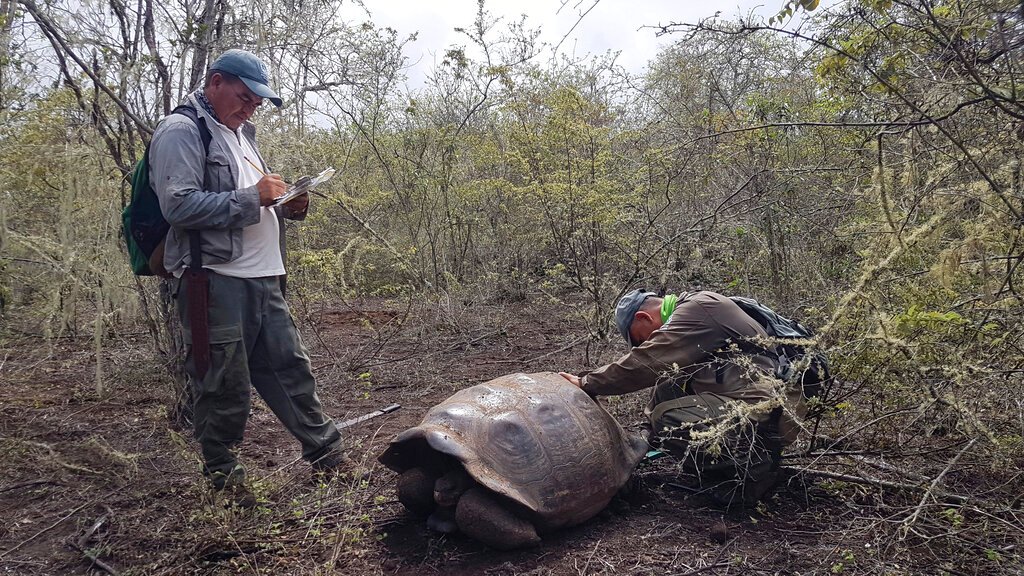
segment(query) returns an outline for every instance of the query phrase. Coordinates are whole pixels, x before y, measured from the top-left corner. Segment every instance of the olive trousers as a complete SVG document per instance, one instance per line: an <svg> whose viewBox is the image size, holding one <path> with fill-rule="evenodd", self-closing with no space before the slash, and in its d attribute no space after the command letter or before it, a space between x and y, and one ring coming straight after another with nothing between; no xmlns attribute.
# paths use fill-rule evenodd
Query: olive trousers
<svg viewBox="0 0 1024 576"><path fill-rule="evenodd" d="M764 423L755 423L731 410L731 405L737 401L713 393L685 394L677 387L664 386L656 389L649 411L653 443L679 460L685 469L696 474L702 486L715 487L712 496L726 505L737 503L752 505L764 496L775 484L779 474L782 445L778 432L779 408Z"/></svg>
<svg viewBox="0 0 1024 576"><path fill-rule="evenodd" d="M276 416L301 445L303 459L313 462L341 448L341 435L332 420L325 416L317 394L309 360L283 295L279 277L235 278L208 271L208 319L210 342L210 366L204 378L197 378L192 351L188 309L187 281L180 281L177 299L179 316L183 326L187 353L185 366L191 381L194 410L194 433L201 447L205 474L216 489L245 482L245 470L238 462L235 449L242 440L250 409L250 388L254 387Z"/></svg>

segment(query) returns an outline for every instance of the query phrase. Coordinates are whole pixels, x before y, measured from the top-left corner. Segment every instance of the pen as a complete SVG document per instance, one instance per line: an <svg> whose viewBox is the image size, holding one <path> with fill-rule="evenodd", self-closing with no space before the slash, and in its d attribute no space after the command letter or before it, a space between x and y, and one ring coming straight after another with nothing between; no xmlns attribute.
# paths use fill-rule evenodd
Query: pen
<svg viewBox="0 0 1024 576"><path fill-rule="evenodd" d="M255 163L246 156L242 157L253 167L263 176L267 176L267 174Z"/></svg>
<svg viewBox="0 0 1024 576"><path fill-rule="evenodd" d="M263 176L268 176L259 166L246 156L243 156L244 159ZM288 190L286 193L281 195L274 199L273 205L280 204L283 197L287 196Z"/></svg>

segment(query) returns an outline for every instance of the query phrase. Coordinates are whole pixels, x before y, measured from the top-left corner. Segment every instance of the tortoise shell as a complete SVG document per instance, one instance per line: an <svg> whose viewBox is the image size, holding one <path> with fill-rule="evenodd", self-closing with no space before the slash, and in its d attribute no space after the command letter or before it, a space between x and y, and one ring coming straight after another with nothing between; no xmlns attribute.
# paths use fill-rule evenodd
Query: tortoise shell
<svg viewBox="0 0 1024 576"><path fill-rule="evenodd" d="M511 374L459 391L427 412L421 424L398 435L379 458L380 463L399 473L414 467L442 469L453 461L461 464L474 480L491 491L531 520L540 532L581 523L602 510L628 479L633 469L646 452L647 444L637 435L627 434L613 417L584 392L552 371L532 374Z"/></svg>

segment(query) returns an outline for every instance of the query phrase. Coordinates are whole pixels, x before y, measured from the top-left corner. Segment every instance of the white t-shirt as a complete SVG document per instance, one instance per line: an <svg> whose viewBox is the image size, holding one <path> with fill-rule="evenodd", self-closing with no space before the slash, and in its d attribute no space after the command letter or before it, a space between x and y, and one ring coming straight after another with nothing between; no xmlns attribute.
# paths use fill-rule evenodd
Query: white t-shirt
<svg viewBox="0 0 1024 576"><path fill-rule="evenodd" d="M272 208L260 206L260 222L243 228L242 240L243 244L241 257L233 261L221 264L204 265L204 267L226 276L242 278L251 278L284 275L285 271L279 243L279 222ZM218 122L208 122L227 145L233 156L234 164L238 169L236 185L239 189L254 185L263 177L246 159L259 163L258 156L249 142L241 133L241 128L233 131Z"/></svg>

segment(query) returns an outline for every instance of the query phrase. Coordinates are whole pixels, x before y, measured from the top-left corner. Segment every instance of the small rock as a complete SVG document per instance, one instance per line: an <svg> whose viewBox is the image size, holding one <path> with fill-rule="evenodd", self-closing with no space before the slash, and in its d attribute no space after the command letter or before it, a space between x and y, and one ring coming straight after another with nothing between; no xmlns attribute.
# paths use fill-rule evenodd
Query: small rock
<svg viewBox="0 0 1024 576"><path fill-rule="evenodd" d="M709 536L712 541L719 544L725 543L729 537L729 530L728 525L724 522L717 522L710 527L709 532Z"/></svg>
<svg viewBox="0 0 1024 576"><path fill-rule="evenodd" d="M455 511L455 506L439 506L427 519L427 527L433 531L445 534L453 534L458 532L458 526L456 522Z"/></svg>

